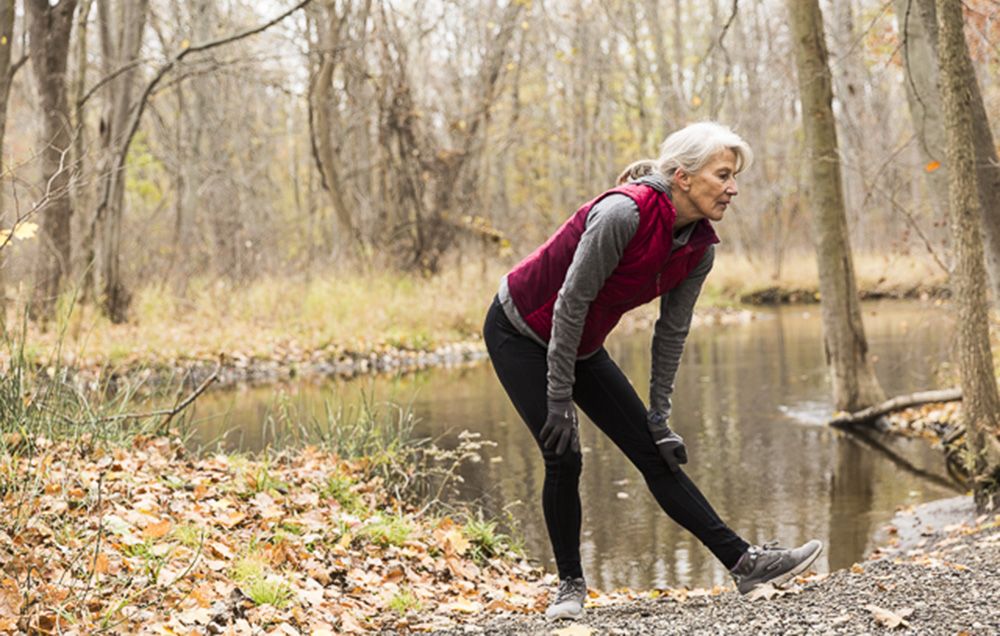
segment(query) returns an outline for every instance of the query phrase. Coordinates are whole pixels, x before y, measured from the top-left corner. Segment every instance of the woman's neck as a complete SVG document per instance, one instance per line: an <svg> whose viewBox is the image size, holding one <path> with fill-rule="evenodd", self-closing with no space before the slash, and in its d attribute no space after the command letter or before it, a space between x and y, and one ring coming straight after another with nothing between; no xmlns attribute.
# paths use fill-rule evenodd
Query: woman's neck
<svg viewBox="0 0 1000 636"><path fill-rule="evenodd" d="M675 232L676 231L696 221L698 217L695 207L685 192L676 187L673 191L677 194L673 197L673 201L677 214L674 225Z"/></svg>

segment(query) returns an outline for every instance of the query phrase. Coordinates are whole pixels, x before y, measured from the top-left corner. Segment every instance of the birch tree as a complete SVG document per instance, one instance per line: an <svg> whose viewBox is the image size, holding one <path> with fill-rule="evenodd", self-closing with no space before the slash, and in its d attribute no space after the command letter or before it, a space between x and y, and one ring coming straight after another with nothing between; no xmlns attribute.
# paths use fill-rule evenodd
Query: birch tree
<svg viewBox="0 0 1000 636"><path fill-rule="evenodd" d="M817 0L787 0L793 38L810 175L810 198L814 221L814 240L818 265L825 353L831 373L835 406L841 410L855 411L881 401L885 397L875 376L862 323L844 205L840 164L832 102L832 82L824 36L823 20Z"/></svg>

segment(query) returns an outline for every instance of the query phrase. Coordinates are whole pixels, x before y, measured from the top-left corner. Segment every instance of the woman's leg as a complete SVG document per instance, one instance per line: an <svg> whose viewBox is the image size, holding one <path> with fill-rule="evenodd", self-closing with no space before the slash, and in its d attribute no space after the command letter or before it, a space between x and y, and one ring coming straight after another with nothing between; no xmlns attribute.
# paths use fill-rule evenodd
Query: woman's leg
<svg viewBox="0 0 1000 636"><path fill-rule="evenodd" d="M682 471L672 472L659 454L646 427L647 409L624 374L603 348L591 357L577 363L574 390L574 399L588 416L625 454L640 471L654 497L661 507L672 519L691 532L728 568L732 568L750 545L726 526L692 481Z"/></svg>
<svg viewBox="0 0 1000 636"><path fill-rule="evenodd" d="M527 425L542 452L545 468L542 498L542 505L548 533L552 544L560 579L565 580L582 576L580 557L581 506L578 488L582 459L580 453L568 450L561 456L543 448L539 440L539 433L547 418L547 372L546 349L530 339L520 334L507 318L498 302L494 301L487 315L484 327L484 338L490 358L499 379L522 419Z"/></svg>

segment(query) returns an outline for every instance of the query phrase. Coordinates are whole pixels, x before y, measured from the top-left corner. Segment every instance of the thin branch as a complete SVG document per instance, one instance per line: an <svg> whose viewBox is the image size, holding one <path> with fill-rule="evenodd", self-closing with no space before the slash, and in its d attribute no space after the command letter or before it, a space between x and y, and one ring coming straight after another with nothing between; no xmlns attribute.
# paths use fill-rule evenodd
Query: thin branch
<svg viewBox="0 0 1000 636"><path fill-rule="evenodd" d="M154 415L158 415L163 414L167 416L162 425L164 429L175 416L181 412L203 393L207 389L209 385L217 380L221 369L222 364L221 359L212 374L203 381L188 397L165 412L154 412Z"/></svg>
<svg viewBox="0 0 1000 636"><path fill-rule="evenodd" d="M204 51L237 41L261 32L280 22L295 12L310 4L312 0L302 0L290 9L265 23L247 30L222 38L204 43L186 47L160 68L154 76L147 84L137 103L126 134L113 167L115 174L123 171L129 148L140 124L149 96L163 78L178 62L191 53ZM113 179L108 179L105 184L101 199L95 213L95 219L102 216L109 203Z"/></svg>
<svg viewBox="0 0 1000 636"><path fill-rule="evenodd" d="M76 103L77 108L82 107L96 91L122 74L148 61L143 59L136 59L129 63L122 66L100 80L83 95Z"/></svg>

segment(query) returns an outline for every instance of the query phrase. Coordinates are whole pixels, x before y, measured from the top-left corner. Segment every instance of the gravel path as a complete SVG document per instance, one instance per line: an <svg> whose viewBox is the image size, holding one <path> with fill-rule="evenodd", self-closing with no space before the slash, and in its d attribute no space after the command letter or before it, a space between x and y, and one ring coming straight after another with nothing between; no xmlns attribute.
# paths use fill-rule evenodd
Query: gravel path
<svg viewBox="0 0 1000 636"><path fill-rule="evenodd" d="M890 541L896 546L887 546L872 558L848 569L818 576L774 598L741 598L732 588L718 595L690 596L683 601L668 597L627 601L603 607L588 607L582 620L551 623L539 614L496 616L481 624L468 623L435 633L450 636L473 634L521 635L552 634L570 636L666 634L789 635L840 634L987 635L1000 635L1000 515L973 518L966 498L942 501L897 517ZM969 517L961 527L940 525L941 521L959 515Z"/></svg>

